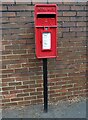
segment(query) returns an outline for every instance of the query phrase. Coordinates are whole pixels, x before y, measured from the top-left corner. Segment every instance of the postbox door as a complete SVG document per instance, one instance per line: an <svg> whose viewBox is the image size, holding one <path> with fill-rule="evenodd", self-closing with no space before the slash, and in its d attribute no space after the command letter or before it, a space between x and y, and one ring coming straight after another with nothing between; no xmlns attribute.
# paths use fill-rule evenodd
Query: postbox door
<svg viewBox="0 0 88 120"><path fill-rule="evenodd" d="M36 40L37 38L36 43L36 54L38 58L45 58L43 57L48 58L49 56L54 57L56 56L56 30L57 32L56 28L52 28L51 26L50 30L44 30L44 28L42 27L38 28L36 30Z"/></svg>

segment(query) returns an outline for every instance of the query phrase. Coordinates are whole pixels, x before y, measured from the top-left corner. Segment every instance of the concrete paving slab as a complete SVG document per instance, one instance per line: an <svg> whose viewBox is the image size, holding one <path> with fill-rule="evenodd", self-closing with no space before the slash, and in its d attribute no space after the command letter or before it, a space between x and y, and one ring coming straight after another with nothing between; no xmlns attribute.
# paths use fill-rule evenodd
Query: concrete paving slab
<svg viewBox="0 0 88 120"><path fill-rule="evenodd" d="M8 108L2 110L2 114L3 118L86 118L88 113L86 112L88 112L87 109L87 100L83 99L82 100L73 102L65 101L60 101L57 103L49 104L48 108L49 108L47 113L44 113L43 106L42 104L34 105L26 106L22 107Z"/></svg>

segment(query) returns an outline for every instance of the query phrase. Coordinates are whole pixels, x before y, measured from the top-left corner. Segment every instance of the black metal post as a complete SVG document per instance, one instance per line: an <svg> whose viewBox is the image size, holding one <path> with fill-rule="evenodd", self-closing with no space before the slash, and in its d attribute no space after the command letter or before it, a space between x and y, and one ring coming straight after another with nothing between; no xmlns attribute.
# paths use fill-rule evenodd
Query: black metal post
<svg viewBox="0 0 88 120"><path fill-rule="evenodd" d="M47 80L47 58L43 58L43 80L44 94L44 112L47 112L48 110L48 93Z"/></svg>

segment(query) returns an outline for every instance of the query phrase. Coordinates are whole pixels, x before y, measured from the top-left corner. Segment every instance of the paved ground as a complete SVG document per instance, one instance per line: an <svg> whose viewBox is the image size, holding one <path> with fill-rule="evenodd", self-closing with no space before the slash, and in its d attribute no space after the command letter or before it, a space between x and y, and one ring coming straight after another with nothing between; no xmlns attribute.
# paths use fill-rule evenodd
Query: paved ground
<svg viewBox="0 0 88 120"><path fill-rule="evenodd" d="M42 104L36 105L27 106L19 108L15 107L17 108L8 108L3 110L2 113L3 118L87 118L87 100L83 99L79 100L81 101L74 99L76 100L70 101L60 101L57 103L49 104L49 108L47 113L44 113L43 109L43 105Z"/></svg>

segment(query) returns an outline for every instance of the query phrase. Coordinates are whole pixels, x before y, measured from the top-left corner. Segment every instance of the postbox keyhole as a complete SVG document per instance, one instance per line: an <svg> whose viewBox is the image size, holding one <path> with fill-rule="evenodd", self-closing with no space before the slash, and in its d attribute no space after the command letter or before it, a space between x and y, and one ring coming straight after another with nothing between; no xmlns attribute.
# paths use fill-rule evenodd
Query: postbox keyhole
<svg viewBox="0 0 88 120"><path fill-rule="evenodd" d="M48 30L48 27L45 27L45 30Z"/></svg>

